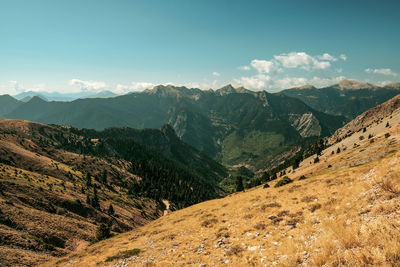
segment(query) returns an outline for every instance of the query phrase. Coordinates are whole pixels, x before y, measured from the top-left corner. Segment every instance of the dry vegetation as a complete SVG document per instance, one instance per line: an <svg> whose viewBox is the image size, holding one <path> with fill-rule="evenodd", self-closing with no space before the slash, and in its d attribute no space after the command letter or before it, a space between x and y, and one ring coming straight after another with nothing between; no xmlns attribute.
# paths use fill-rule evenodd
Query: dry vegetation
<svg viewBox="0 0 400 267"><path fill-rule="evenodd" d="M51 147L41 147L31 140L35 136L41 136L35 127L41 124L11 120L0 120L0 266L11 266L26 265L30 266L62 256L85 247L94 239L97 225L104 221L111 222L113 232L117 233L131 230L154 219L162 214L154 200L127 197L127 189L112 185L113 175L126 176L134 176L125 170L124 162L109 162L99 158L84 156ZM97 187L102 212L92 207L86 203L87 190L85 173L89 172L94 176L105 170L108 174L109 186L100 183L93 177L92 181ZM105 211L112 202L115 213L111 216ZM47 126L50 132L52 127ZM26 166L30 166L27 171Z"/></svg>
<svg viewBox="0 0 400 267"><path fill-rule="evenodd" d="M275 181L271 182L271 188L257 187L242 193L233 194L221 199L204 202L169 214L131 232L119 235L84 249L65 258L48 263L47 266L214 266L348 266L400 266L400 111L391 115L389 120L391 127L385 127L386 119L370 125L365 132L358 132L325 150L318 163L313 163L311 158L302 162L301 167L288 175L294 182L274 189ZM141 252L125 258L121 251L129 251L134 249ZM373 135L374 143L367 138L360 140L359 136ZM336 153L338 147L342 148L340 153ZM307 178L298 180L303 174ZM384 136L389 132L390 137Z"/></svg>

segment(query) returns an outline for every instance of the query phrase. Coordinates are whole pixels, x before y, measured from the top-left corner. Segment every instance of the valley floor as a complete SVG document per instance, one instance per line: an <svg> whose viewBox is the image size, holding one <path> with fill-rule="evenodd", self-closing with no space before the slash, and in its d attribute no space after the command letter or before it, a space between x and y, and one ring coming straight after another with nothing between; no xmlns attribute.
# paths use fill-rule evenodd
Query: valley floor
<svg viewBox="0 0 400 267"><path fill-rule="evenodd" d="M122 234L83 249L69 256L46 264L46 266L222 266L323 266L362 266L369 265L400 266L400 127L397 121L391 122L392 127L377 131L379 125L369 127L366 133L355 133L352 137L357 144L353 147L353 141L345 140L325 150L319 163L310 163L308 159L303 162L300 168L288 174L295 182L282 187L274 188L275 181L270 182L270 188L258 187L242 193L233 194L221 199L204 202L169 214L129 233ZM366 138L360 141L359 135L368 136L369 131L374 133L373 142ZM330 154L339 146L348 148L340 153ZM304 173L307 179L297 180Z"/></svg>

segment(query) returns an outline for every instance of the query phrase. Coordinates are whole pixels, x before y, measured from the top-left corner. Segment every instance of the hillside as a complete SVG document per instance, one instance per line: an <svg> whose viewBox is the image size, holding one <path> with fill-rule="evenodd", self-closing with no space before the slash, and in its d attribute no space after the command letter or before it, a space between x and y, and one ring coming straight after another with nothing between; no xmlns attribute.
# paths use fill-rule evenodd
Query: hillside
<svg viewBox="0 0 400 267"><path fill-rule="evenodd" d="M2 119L0 124L0 266L33 265L53 257L58 257L87 245L95 239L97 228L102 223L109 225L112 233L126 232L157 218L167 211L177 209L219 196L223 193L216 184L225 176L225 168L180 140L169 125L159 130L110 129L103 132L42 124L25 121Z"/></svg>
<svg viewBox="0 0 400 267"><path fill-rule="evenodd" d="M230 84L218 90L203 91L198 89L189 89L185 87L165 86L160 85L140 93L136 93L105 99L81 99L70 102L48 102L36 97L9 112L5 117L15 119L21 119L50 124L65 125L81 128L103 129L109 127L158 128L167 123L171 125L182 140L220 162L226 165L247 164L257 169L271 163L275 156L292 148L294 144L299 145L303 138L330 135L346 121L344 117L328 115L315 110L296 99L288 97L282 94L270 94L266 92L254 92L241 88L234 88Z"/></svg>
<svg viewBox="0 0 400 267"><path fill-rule="evenodd" d="M330 114L338 115L342 115L350 119L352 119L369 109L378 105L390 99L400 93L400 88L399 84L390 84L382 87L373 85L366 83L361 83L351 80L344 80L336 84L324 88L306 87L301 87L284 90L281 92L287 95L299 99L311 107L319 111Z"/></svg>
<svg viewBox="0 0 400 267"><path fill-rule="evenodd" d="M20 105L22 104L22 102L14 98L9 95L0 95L0 118L4 118L3 117L4 114L9 113L15 109Z"/></svg>
<svg viewBox="0 0 400 267"><path fill-rule="evenodd" d="M270 187L262 186L254 188L242 193L235 193L224 198L205 202L171 213L131 232L125 233L83 249L65 258L50 262L44 266L165 266L184 265L207 266L221 265L250 266L291 266L295 265L310 266L364 266L368 265L395 266L400 264L399 228L400 214L398 210L400 203L400 110L389 102L374 111L386 116L367 126L365 130L356 132L325 149L315 161L316 154L302 161L296 170L286 169L287 175L293 182L280 187L273 187L282 177L268 183ZM375 115L370 112L366 112L371 116ZM386 108L391 112L385 113Z"/></svg>

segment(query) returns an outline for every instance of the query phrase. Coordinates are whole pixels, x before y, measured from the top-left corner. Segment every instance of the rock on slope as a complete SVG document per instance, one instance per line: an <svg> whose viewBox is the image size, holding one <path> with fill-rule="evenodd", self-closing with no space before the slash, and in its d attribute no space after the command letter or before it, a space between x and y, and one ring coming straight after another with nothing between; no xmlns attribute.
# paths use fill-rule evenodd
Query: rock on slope
<svg viewBox="0 0 400 267"><path fill-rule="evenodd" d="M288 176L295 181L279 188L254 188L245 192L230 195L224 198L201 203L167 215L131 232L103 241L60 260L50 262L46 266L148 266L173 266L177 265L214 266L224 265L231 266L291 266L295 265L308 266L336 266L340 265L351 266L379 265L398 266L400 262L400 213L398 208L400 203L400 109L396 109L379 122L366 126L366 132L356 132L324 150L318 163L314 163L313 157L305 159L295 171L291 171ZM359 137L372 134L371 139ZM272 187L276 182L269 182ZM388 121L390 126L384 127Z"/></svg>

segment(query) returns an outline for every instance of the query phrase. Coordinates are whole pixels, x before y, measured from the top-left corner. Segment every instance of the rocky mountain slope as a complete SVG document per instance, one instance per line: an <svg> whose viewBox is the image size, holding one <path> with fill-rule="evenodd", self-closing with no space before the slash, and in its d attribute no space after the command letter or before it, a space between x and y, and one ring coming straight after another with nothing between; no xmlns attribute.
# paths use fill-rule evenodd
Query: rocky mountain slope
<svg viewBox="0 0 400 267"><path fill-rule="evenodd" d="M172 210L220 196L223 192L217 186L218 181L225 177L225 168L195 149L181 141L176 135L172 128L166 125L160 130L109 129L103 132L48 125L25 121L2 119L0 123L0 266L34 265L54 257L58 257L85 246L96 239L99 225L106 224L113 233L126 232L157 218L167 210Z"/></svg>
<svg viewBox="0 0 400 267"><path fill-rule="evenodd" d="M131 232L119 235L81 250L65 258L49 262L46 266L170 266L178 265L215 266L298 266L364 266L368 265L381 266L396 266L400 264L400 223L399 205L400 200L400 109L393 105L398 100L394 99L374 110L385 116L377 120L372 111L366 113L374 123L365 125L365 130L357 131L330 146L317 155L304 159L294 171L290 166L286 171L287 176L241 193L235 193L224 198L205 202L171 213ZM357 125L355 121L348 125Z"/></svg>
<svg viewBox="0 0 400 267"><path fill-rule="evenodd" d="M281 91L286 95L299 99L314 109L330 114L338 115L342 115L350 119L352 119L369 109L378 105L390 99L400 93L400 87L399 83L390 84L381 87L366 83L362 83L352 80L344 80L336 84L322 88L316 88L312 86L306 86L289 89Z"/></svg>
<svg viewBox="0 0 400 267"><path fill-rule="evenodd" d="M115 126L119 127L128 126L136 128L158 128L167 123L172 125L178 135L182 140L204 152L211 157L227 165L248 164L256 169L267 164L277 155L298 143L305 137L318 136L326 136L332 133L346 121L344 117L328 115L313 109L296 99L280 94L270 94L266 92L254 92L241 88L234 88L229 85L215 91L211 90L207 91L171 86L157 86L150 90L112 98L102 99L82 99L70 102L48 102L36 97L10 111L4 116L8 118L19 119L62 125L69 125L82 128L102 129Z"/></svg>

